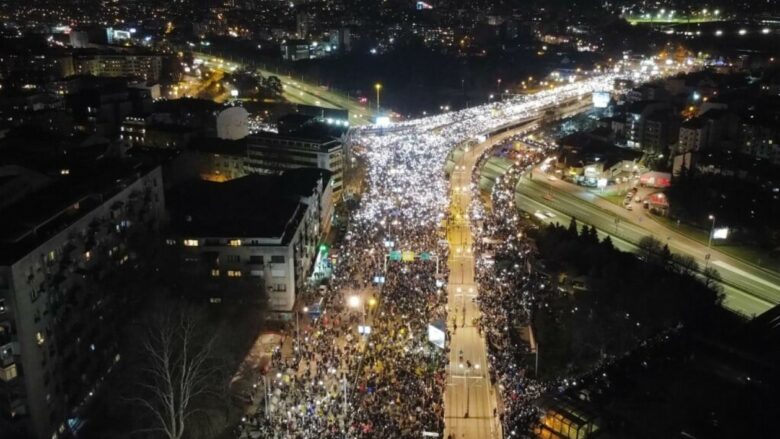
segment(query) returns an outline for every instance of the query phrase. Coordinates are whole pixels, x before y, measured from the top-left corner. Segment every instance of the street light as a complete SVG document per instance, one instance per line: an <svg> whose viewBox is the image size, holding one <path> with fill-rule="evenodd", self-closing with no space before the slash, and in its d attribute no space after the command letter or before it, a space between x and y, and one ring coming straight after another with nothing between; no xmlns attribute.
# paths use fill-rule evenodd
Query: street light
<svg viewBox="0 0 780 439"><path fill-rule="evenodd" d="M365 308L360 296L356 295L349 296L348 303L349 307L353 308L353 309L361 311L361 325L365 323Z"/></svg>
<svg viewBox="0 0 780 439"><path fill-rule="evenodd" d="M377 111L379 110L380 102L380 92L382 88L382 84L380 83L376 83L374 86L374 87L376 91L376 105Z"/></svg>
<svg viewBox="0 0 780 439"><path fill-rule="evenodd" d="M711 249L713 235L714 233L715 223L716 219L714 215L710 214L708 218L711 222L711 230L709 236L708 245L708 249Z"/></svg>
<svg viewBox="0 0 780 439"><path fill-rule="evenodd" d="M295 312L296 324L296 340L298 344L300 344L300 340L299 321L299 312ZM306 305L302 309L303 313L308 313L309 309Z"/></svg>
<svg viewBox="0 0 780 439"><path fill-rule="evenodd" d="M356 295L353 295L348 298L348 305L353 308L356 309L360 307L361 303L360 297Z"/></svg>

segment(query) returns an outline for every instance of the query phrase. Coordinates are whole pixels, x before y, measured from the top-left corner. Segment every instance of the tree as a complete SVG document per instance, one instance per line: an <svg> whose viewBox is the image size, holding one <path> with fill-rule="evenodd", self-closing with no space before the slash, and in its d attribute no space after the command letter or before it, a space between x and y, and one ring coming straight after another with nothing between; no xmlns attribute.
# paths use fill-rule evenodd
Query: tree
<svg viewBox="0 0 780 439"><path fill-rule="evenodd" d="M593 244L597 244L599 242L597 229L593 226L591 225L589 230L588 231L588 238L589 242Z"/></svg>
<svg viewBox="0 0 780 439"><path fill-rule="evenodd" d="M647 252L647 259L650 260L652 256L658 254L662 248L661 243L659 240L651 236L645 236L640 240L639 244L639 248Z"/></svg>
<svg viewBox="0 0 780 439"><path fill-rule="evenodd" d="M568 232L571 237L577 237L578 235L578 228L577 224L576 219L575 217L572 217L568 227Z"/></svg>
<svg viewBox="0 0 780 439"><path fill-rule="evenodd" d="M716 293L722 293L722 288L719 283L722 279L720 274L718 270L713 267L709 266L702 271L704 284L706 288L716 291Z"/></svg>
<svg viewBox="0 0 780 439"><path fill-rule="evenodd" d="M615 248L610 236L608 234L602 241L602 245L606 248L610 250L614 250Z"/></svg>
<svg viewBox="0 0 780 439"><path fill-rule="evenodd" d="M672 254L672 262L680 275L694 276L696 272L698 272L699 268L699 264L696 262L695 258L689 255Z"/></svg>
<svg viewBox="0 0 780 439"><path fill-rule="evenodd" d="M281 81L278 77L274 76L269 76L265 82L266 87L270 89L274 94L279 95L283 94L283 85Z"/></svg>
<svg viewBox="0 0 780 439"><path fill-rule="evenodd" d="M664 245L661 251L661 262L665 265L671 260L672 256L672 254L669 248L668 244L664 244Z"/></svg>
<svg viewBox="0 0 780 439"><path fill-rule="evenodd" d="M149 323L140 343L140 353L146 357L140 370L141 376L139 384L140 395L131 399L145 410L151 419L143 431L161 433L166 439L181 439L186 432L191 419L195 414L201 412L196 401L214 393L215 385L220 381L219 370L214 353L215 337L205 333L204 329L203 318L191 308L176 306L177 311L173 313L155 315Z"/></svg>

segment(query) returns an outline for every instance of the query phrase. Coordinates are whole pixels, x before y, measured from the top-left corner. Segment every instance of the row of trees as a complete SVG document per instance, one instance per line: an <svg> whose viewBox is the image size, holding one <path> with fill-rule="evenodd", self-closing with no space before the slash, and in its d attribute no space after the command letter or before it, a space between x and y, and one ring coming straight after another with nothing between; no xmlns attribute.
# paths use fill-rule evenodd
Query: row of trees
<svg viewBox="0 0 780 439"><path fill-rule="evenodd" d="M694 260L673 254L656 240L643 240L643 260L615 249L609 237L599 241L595 228L587 226L579 228L574 220L568 228L558 225L551 225L534 233L539 253L547 267L553 274L553 283L559 282L563 274L569 278L586 277L586 289L571 294L554 288L537 305L533 315L533 323L540 345L540 363L544 365L541 372L549 376L587 371L598 361L623 354L641 342L666 329L682 325L695 327L708 324L722 301L722 294L712 288L718 276L713 273L708 280L700 276Z"/></svg>

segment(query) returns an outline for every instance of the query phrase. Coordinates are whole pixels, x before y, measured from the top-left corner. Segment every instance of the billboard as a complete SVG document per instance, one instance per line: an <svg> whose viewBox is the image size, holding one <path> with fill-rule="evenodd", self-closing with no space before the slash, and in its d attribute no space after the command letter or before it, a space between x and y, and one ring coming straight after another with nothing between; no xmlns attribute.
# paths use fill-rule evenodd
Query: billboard
<svg viewBox="0 0 780 439"><path fill-rule="evenodd" d="M592 93L592 98L593 104L595 108L606 108L611 100L609 92L598 91Z"/></svg>
<svg viewBox="0 0 780 439"><path fill-rule="evenodd" d="M441 349L444 349L446 337L445 332L439 327L443 327L442 322L436 322L433 324L428 324L428 341Z"/></svg>
<svg viewBox="0 0 780 439"><path fill-rule="evenodd" d="M715 239L727 239L729 234L729 228L727 227L724 227L720 228L714 228L712 238Z"/></svg>
<svg viewBox="0 0 780 439"><path fill-rule="evenodd" d="M386 127L390 126L391 122L389 117L385 116L379 116L375 118L376 122L375 122L378 127Z"/></svg>

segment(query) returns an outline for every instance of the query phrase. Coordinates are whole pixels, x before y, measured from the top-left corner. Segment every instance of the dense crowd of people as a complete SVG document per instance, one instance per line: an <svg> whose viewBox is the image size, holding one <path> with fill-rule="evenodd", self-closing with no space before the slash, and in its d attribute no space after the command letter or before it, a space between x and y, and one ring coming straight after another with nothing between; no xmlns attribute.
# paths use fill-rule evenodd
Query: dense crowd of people
<svg viewBox="0 0 780 439"><path fill-rule="evenodd" d="M442 349L428 342L427 325L446 320L447 243L443 239L449 201L444 165L453 147L509 122L535 117L545 108L596 89L611 87L612 76L605 75L520 98L398 124L386 132L369 129L352 136L364 146L362 159L367 164L367 188L350 220L330 285L330 291L321 297L322 316L301 328L290 356L274 355L270 373L258 382L258 393L266 402L257 414L247 417L242 426L241 437L286 438L419 438L425 430L443 437L444 421L443 395L446 378L447 347ZM491 356L498 379L508 396L516 392L529 393L529 386L517 390L511 371L504 368L500 348L506 341L495 335L495 322L507 320L510 316L500 314L503 299L499 288L495 297L486 296L483 308L490 313L483 323L492 341ZM482 269L479 279L486 283L490 274ZM401 251L404 258L391 258L389 253ZM358 334L357 326L362 323L363 334Z"/></svg>
<svg viewBox="0 0 780 439"><path fill-rule="evenodd" d="M476 196L471 207L471 217L477 219L472 225L475 236L476 278L480 291L478 300L482 314L479 324L485 334L491 366L491 380L498 385L503 409L501 415L502 428L506 437L523 435L539 415L533 403L550 385L536 379L534 370L528 368L525 359L533 352L528 340L520 340L520 328L529 326L533 305L544 295L544 283L528 267L534 251L533 242L526 237L515 204L515 188L520 178L527 178L524 173L528 166L534 166L543 160L544 148L538 143L532 144L519 137L506 139L504 145L510 145L522 140L526 146L521 154L516 154L512 167L494 183L488 208ZM478 180L479 174L475 173L473 178Z"/></svg>

